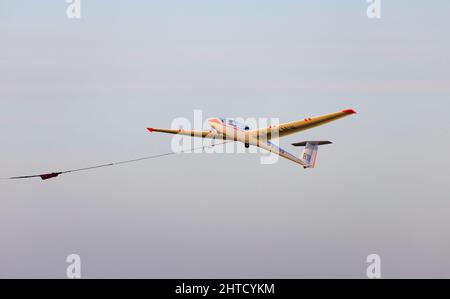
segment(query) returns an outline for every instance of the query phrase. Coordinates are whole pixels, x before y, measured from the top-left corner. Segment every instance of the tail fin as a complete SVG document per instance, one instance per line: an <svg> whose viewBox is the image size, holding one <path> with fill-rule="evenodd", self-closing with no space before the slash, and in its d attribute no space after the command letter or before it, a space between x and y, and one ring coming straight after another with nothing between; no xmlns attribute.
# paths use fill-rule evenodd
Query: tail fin
<svg viewBox="0 0 450 299"><path fill-rule="evenodd" d="M314 168L316 164L317 158L318 149L320 145L332 144L332 142L328 141L305 141L303 142L294 143L291 145L298 146L304 146L305 148L300 157L300 158L304 163L305 161L305 168Z"/></svg>

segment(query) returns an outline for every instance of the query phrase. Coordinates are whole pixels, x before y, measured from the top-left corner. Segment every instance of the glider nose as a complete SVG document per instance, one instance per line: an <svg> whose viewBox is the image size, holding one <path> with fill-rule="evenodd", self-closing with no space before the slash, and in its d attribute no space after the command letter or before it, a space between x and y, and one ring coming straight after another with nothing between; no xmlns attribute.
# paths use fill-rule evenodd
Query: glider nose
<svg viewBox="0 0 450 299"><path fill-rule="evenodd" d="M208 120L209 125L213 128L215 128L219 125L223 124L222 123L219 119L215 118L211 118L213 119Z"/></svg>
<svg viewBox="0 0 450 299"><path fill-rule="evenodd" d="M221 123L219 119L215 118L213 118L208 121L208 122L210 125L213 124L220 124Z"/></svg>

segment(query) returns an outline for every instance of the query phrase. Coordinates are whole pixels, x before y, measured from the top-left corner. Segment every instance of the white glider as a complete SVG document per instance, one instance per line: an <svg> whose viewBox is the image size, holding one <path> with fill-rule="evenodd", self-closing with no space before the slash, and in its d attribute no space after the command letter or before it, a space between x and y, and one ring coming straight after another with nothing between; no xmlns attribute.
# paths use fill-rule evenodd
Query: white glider
<svg viewBox="0 0 450 299"><path fill-rule="evenodd" d="M304 151L297 157L283 149L270 142L270 140L282 137L296 133L322 125L356 113L353 109L348 109L337 112L315 117L307 118L262 129L252 130L247 126L232 119L216 118L211 118L208 122L211 127L209 131L180 130L153 128L147 128L151 132L158 132L172 134L177 134L195 137L228 140L244 143L247 148L251 145L259 147L299 164L305 168L314 168L316 164L317 158L318 146L332 143L329 141L307 141L295 143L291 145L305 147Z"/></svg>

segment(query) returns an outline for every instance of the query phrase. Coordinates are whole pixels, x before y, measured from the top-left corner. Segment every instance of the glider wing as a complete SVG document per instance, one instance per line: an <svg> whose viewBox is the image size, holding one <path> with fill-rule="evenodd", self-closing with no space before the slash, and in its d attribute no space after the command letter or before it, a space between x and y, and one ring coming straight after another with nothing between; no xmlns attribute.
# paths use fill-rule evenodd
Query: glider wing
<svg viewBox="0 0 450 299"><path fill-rule="evenodd" d="M152 133L153 132L157 132L171 134L176 134L194 137L209 138L214 138L218 137L217 133L214 131L200 131L188 130L178 129L180 130L173 129L169 129L151 128L147 128L148 131Z"/></svg>
<svg viewBox="0 0 450 299"><path fill-rule="evenodd" d="M325 124L356 113L353 109L348 109L342 111L315 117L291 122L282 124L275 126L257 130L251 131L250 134L259 139L273 139L286 136L292 134L309 129L320 126Z"/></svg>

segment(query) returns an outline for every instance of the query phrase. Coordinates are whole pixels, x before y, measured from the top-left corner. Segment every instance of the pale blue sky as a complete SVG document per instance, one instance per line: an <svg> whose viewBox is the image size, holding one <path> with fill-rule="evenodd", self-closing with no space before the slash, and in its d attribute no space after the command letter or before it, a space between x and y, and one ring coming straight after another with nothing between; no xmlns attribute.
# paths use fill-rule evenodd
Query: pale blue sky
<svg viewBox="0 0 450 299"><path fill-rule="evenodd" d="M288 143L310 139L328 139L336 143L320 150L318 168L307 172L285 159L274 165L260 165L258 155L179 155L132 165L64 176L50 182L30 181L0 182L0 277L65 277L65 257L71 253L81 254L84 277L365 277L365 257L373 252L382 255L384 277L450 277L449 191L448 180L450 138L450 42L448 37L450 6L449 1L382 1L382 20L368 20L365 13L367 5L364 0L328 1L82 1L82 20L67 20L64 0L42 1L0 0L0 177L71 168L170 151L170 136L147 134L146 126L168 127L175 117L192 117L194 109L203 109L205 117L279 117L282 122L354 107L359 115L285 139L280 144L295 155L297 150Z"/></svg>

